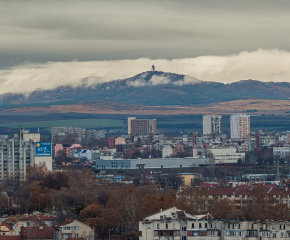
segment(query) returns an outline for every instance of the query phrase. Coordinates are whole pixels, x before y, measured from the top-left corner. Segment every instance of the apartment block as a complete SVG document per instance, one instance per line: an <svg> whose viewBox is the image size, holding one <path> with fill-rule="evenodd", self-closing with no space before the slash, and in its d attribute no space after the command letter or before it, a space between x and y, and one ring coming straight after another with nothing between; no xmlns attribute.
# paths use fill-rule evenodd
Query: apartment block
<svg viewBox="0 0 290 240"><path fill-rule="evenodd" d="M250 134L250 116L245 114L235 114L230 116L230 123L231 139L241 139L246 140L246 136Z"/></svg>
<svg viewBox="0 0 290 240"><path fill-rule="evenodd" d="M139 134L143 135L150 134L156 134L157 130L157 126L156 119L144 119L128 118L128 134Z"/></svg>
<svg viewBox="0 0 290 240"><path fill-rule="evenodd" d="M105 130L101 130L89 129L90 130L86 130L85 135L86 141L90 142L91 141L96 140L105 139Z"/></svg>
<svg viewBox="0 0 290 240"><path fill-rule="evenodd" d="M215 133L218 135L222 134L222 115L204 115L203 118L203 135L205 135Z"/></svg>
<svg viewBox="0 0 290 240"><path fill-rule="evenodd" d="M8 182L12 185L18 185L22 182L26 180L26 172L29 167L35 165L35 143L40 141L40 133L31 133L27 130L19 130L19 132L6 140L0 143L0 183Z"/></svg>
<svg viewBox="0 0 290 240"><path fill-rule="evenodd" d="M75 135L77 143L80 143L82 139L84 139L86 136L86 129L82 128L74 127L53 127L51 130L51 140L53 141L55 137L58 137L60 139L65 139L66 136L71 135Z"/></svg>
<svg viewBox="0 0 290 240"><path fill-rule="evenodd" d="M145 218L139 222L139 230L140 240L150 239L155 240L159 239L190 240L238 240L249 239L247 240L285 239L290 237L290 226L288 221L259 220L255 221L239 220L214 220L210 214L202 215L191 215L182 210L181 210L174 207L152 215Z"/></svg>

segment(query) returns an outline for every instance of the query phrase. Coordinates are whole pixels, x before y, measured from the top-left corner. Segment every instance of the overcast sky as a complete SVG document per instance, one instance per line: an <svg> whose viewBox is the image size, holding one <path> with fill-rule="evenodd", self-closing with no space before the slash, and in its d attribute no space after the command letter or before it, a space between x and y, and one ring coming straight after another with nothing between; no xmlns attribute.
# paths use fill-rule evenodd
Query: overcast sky
<svg viewBox="0 0 290 240"><path fill-rule="evenodd" d="M148 58L148 64L152 64L150 59L159 59L170 60L174 59L195 58L201 56L214 56L219 57L240 56L240 52L257 52L258 48L269 52L282 51L284 56L289 55L290 47L290 1L260 0L245 0L241 1L229 0L214 0L210 1L190 0L163 1L137 0L130 1L122 0L113 1L109 0L100 1L96 0L80 0L74 1L34 0L19 1L0 0L0 70L0 83L7 79L7 69L28 66L22 63L26 61L35 63L58 62L70 62L76 59L80 62ZM184 61L183 69L189 69L183 73L189 72L197 77L191 70L190 62ZM162 69L158 68L158 61L154 61L158 70L170 70L171 61ZM129 66L125 66L128 76L134 73ZM140 72L148 70L146 65L140 65ZM234 81L244 76L232 75ZM281 64L289 64L290 56ZM277 58L272 60L276 63L282 60ZM272 70L281 74L281 69ZM288 72L283 72L283 77L288 76ZM203 58L205 67L209 63ZM119 62L112 62L112 67ZM261 61L260 57L254 61ZM94 74L90 70L87 74ZM208 78L204 80L217 80ZM266 78L261 80L270 81Z"/></svg>

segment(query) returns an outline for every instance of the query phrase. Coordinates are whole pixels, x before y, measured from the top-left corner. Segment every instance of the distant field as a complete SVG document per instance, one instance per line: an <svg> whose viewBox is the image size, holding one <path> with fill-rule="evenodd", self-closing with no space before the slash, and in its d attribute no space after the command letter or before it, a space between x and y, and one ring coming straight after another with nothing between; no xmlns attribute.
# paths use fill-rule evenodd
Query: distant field
<svg viewBox="0 0 290 240"><path fill-rule="evenodd" d="M53 127L64 126L69 126L104 130L127 132L127 115L115 114L117 115L85 114L76 113L69 114L52 114L26 115L27 114L0 115L0 127L1 128L0 134L10 134L10 130L4 128L10 128L14 131L22 128L38 130L36 128L41 128L40 130L49 126L48 131ZM168 131L170 135L173 131L175 135L181 135L180 131L191 132L202 132L202 115L154 115L148 116L137 116L137 118L157 118L157 129L163 132ZM251 116L251 130L290 130L290 116ZM229 115L223 115L222 122L223 120L223 132L229 135L230 125L230 119Z"/></svg>
<svg viewBox="0 0 290 240"><path fill-rule="evenodd" d="M66 126L78 127L87 128L99 128L97 129L106 128L122 128L123 126L123 121L121 120L107 119L74 119L72 120L60 120L42 121L21 122L12 122L2 123L1 122L0 127L19 128L43 128L49 126L50 126L49 129L53 127Z"/></svg>

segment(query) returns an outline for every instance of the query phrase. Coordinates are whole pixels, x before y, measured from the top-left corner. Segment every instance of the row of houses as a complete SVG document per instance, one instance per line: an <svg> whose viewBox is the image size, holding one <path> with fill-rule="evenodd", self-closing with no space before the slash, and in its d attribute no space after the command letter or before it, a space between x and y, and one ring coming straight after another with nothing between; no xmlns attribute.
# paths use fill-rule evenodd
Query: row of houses
<svg viewBox="0 0 290 240"><path fill-rule="evenodd" d="M57 217L52 215L39 213L29 216L20 217L12 223L0 223L0 239L20 240L29 239L52 239L59 240L73 238L77 239L80 238L84 239L93 240L94 238L94 228L90 227L88 223L84 223L74 219L65 219L65 221L59 222Z"/></svg>

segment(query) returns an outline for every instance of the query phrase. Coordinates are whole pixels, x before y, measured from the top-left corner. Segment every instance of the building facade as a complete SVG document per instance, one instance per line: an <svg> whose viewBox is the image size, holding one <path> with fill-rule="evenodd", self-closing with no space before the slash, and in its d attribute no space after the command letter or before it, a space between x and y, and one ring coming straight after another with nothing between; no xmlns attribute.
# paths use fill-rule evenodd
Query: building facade
<svg viewBox="0 0 290 240"><path fill-rule="evenodd" d="M147 217L139 222L139 240L158 240L162 239L187 240L241 240L245 239L250 240L262 240L273 239L282 240L290 238L290 226L289 221L267 221L259 220L255 221L239 220L216 220L212 218L210 214L204 215L191 215L174 207Z"/></svg>
<svg viewBox="0 0 290 240"><path fill-rule="evenodd" d="M222 134L222 115L204 115L203 118L203 135L205 135L215 133L218 135Z"/></svg>
<svg viewBox="0 0 290 240"><path fill-rule="evenodd" d="M157 126L156 119L144 119L128 118L128 134L130 131L130 134L139 134L143 135L150 134L156 134L157 130Z"/></svg>
<svg viewBox="0 0 290 240"><path fill-rule="evenodd" d="M74 136L77 143L80 143L82 139L84 139L86 136L86 129L75 127L53 127L51 130L51 141L55 142L54 141L56 137L57 138L61 140L63 140L69 135L70 135Z"/></svg>
<svg viewBox="0 0 290 240"><path fill-rule="evenodd" d="M8 182L12 185L18 185L22 182L26 180L26 171L30 166L34 166L35 162L35 143L40 141L40 133L31 133L27 130L19 130L18 134L13 134L13 136L5 141L1 142L0 145L0 183Z"/></svg>
<svg viewBox="0 0 290 240"><path fill-rule="evenodd" d="M230 121L231 139L241 139L246 140L246 136L250 134L250 116L245 114L235 114L230 116Z"/></svg>
<svg viewBox="0 0 290 240"><path fill-rule="evenodd" d="M57 223L55 226L54 239L59 240L71 238L85 239L90 240L94 240L94 229L88 225L79 221L75 220L68 220L66 221L61 223Z"/></svg>

